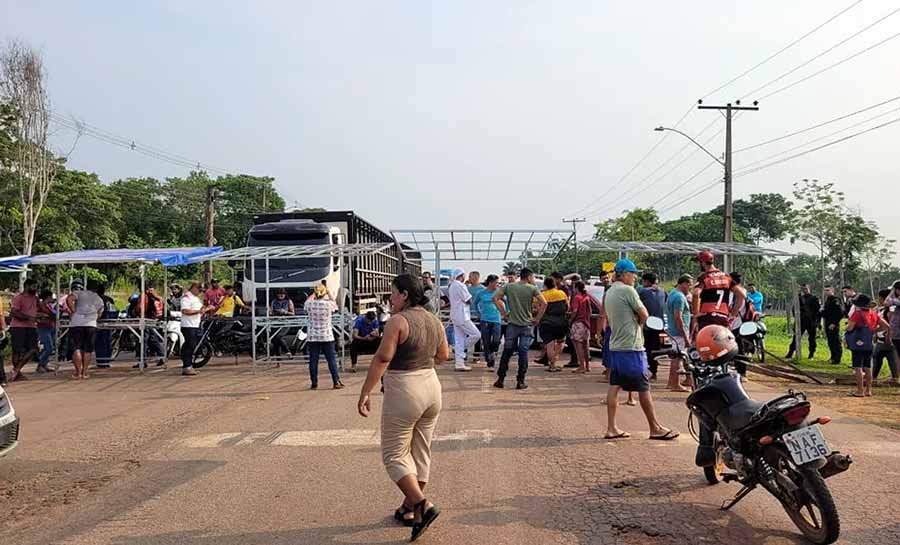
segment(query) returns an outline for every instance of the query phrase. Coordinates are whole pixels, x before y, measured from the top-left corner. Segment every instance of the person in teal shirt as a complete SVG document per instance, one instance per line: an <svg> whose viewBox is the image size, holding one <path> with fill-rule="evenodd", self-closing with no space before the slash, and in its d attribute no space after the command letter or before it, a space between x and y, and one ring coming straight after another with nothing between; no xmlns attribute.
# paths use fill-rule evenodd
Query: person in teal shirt
<svg viewBox="0 0 900 545"><path fill-rule="evenodd" d="M747 295L747 299L752 302L755 310L760 313L764 313L764 298L762 293L757 290L755 285L751 283L748 286Z"/></svg>
<svg viewBox="0 0 900 545"><path fill-rule="evenodd" d="M493 368L495 363L495 356L500 344L501 332L501 317L498 307L493 303L493 298L498 287L499 276L492 274L487 277L482 289L474 293L471 305L472 314L477 312L480 317L479 327L482 338L482 347L488 369Z"/></svg>
<svg viewBox="0 0 900 545"><path fill-rule="evenodd" d="M694 280L688 275L681 275L674 289L670 292L666 306L667 332L677 355L672 355L667 388L672 391L682 392L689 391L680 384L678 374L683 364L683 359L680 354L685 351L690 343L691 311L687 299L687 295L690 291Z"/></svg>

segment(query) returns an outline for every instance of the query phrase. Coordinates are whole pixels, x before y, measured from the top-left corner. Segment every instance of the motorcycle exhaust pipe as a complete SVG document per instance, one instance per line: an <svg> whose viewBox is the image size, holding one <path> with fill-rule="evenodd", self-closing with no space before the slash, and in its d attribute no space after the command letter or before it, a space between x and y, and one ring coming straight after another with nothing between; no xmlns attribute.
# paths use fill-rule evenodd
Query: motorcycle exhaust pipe
<svg viewBox="0 0 900 545"><path fill-rule="evenodd" d="M848 470L853 461L849 454L845 455L835 451L826 457L826 462L824 466L819 469L821 476L826 479Z"/></svg>

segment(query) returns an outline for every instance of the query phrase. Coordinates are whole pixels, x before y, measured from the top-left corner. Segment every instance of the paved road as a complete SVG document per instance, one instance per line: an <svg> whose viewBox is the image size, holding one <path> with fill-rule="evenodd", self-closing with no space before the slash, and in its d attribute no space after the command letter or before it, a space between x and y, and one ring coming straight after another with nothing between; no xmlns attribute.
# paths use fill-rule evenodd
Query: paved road
<svg viewBox="0 0 900 545"><path fill-rule="evenodd" d="M13 385L12 396L23 421L22 447L0 463L0 532L2 543L88 545L218 545L352 543L399 543L408 538L408 530L394 525L388 517L401 499L380 465L377 418L361 419L354 410L362 375L347 375L348 389L309 391L303 369L292 367L254 373L246 367L207 368L199 378L185 379L170 371L143 376L116 371L78 383L55 377ZM673 444L646 440L646 425L638 408L622 408L623 427L635 433L633 439L615 443L601 440L606 413L601 403L606 386L589 377L534 371L529 391L492 389L492 376L481 368L470 374L455 373L447 366L439 370L444 389L444 409L439 424L430 496L445 512L424 542L438 544L734 544L803 543L775 500L758 491L727 514L716 509L737 485L708 486L692 463L694 445L687 432ZM900 435L821 409L836 418L825 430L833 446L853 453L858 461L849 472L829 480L843 519L842 543L874 545L900 543L896 505L900 483ZM659 392L657 403L664 422L685 431L684 395ZM774 393L757 386L754 394L761 398Z"/></svg>

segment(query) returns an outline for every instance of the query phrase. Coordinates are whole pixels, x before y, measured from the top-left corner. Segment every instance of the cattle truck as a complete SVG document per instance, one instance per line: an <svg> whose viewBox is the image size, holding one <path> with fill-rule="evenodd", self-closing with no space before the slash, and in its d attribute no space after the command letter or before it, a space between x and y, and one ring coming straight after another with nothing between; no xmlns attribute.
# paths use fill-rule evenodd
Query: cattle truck
<svg viewBox="0 0 900 545"><path fill-rule="evenodd" d="M349 258L349 269L346 257L328 255L269 260L268 267L269 272L270 300L275 296L274 290L284 288L299 311L307 297L319 284L324 283L335 298L345 309L357 314L371 309L386 296L390 294L392 278L403 272L421 274L421 256L401 251L392 236L351 211L269 213L255 215L247 237L247 246L334 246L350 244L381 243L393 245L378 253L369 253ZM259 286L266 283L266 259L257 259L253 271L248 261L244 268L243 295L260 307L265 305L265 287Z"/></svg>

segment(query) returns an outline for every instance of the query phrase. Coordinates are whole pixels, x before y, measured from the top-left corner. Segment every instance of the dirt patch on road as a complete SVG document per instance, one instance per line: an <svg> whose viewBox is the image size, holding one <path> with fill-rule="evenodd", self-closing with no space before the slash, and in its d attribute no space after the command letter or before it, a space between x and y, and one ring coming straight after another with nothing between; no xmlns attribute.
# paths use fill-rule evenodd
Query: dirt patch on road
<svg viewBox="0 0 900 545"><path fill-rule="evenodd" d="M873 391L874 396L866 398L858 398L847 395L856 387L843 385L821 385L797 383L786 380L751 373L751 380L779 389L791 388L806 393L814 403L820 403L836 409L849 416L856 417L879 426L900 430L900 387L888 386L876 386Z"/></svg>

